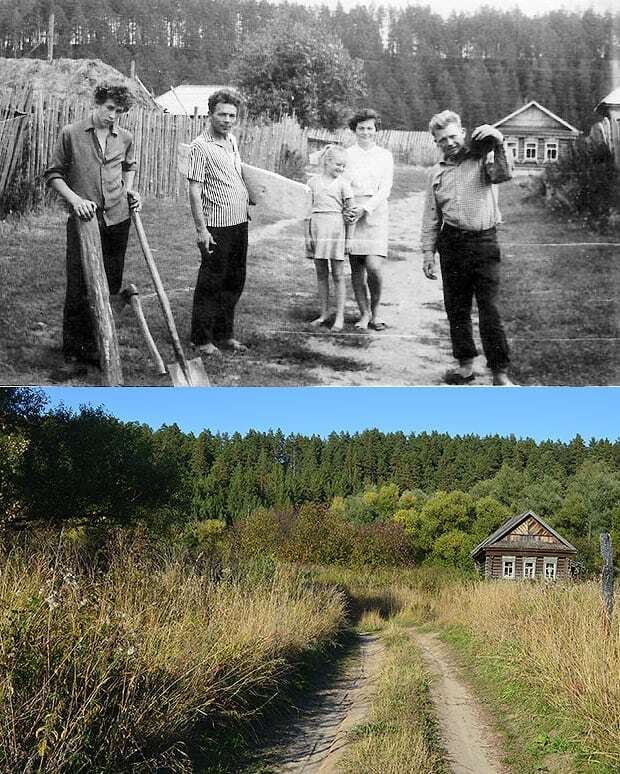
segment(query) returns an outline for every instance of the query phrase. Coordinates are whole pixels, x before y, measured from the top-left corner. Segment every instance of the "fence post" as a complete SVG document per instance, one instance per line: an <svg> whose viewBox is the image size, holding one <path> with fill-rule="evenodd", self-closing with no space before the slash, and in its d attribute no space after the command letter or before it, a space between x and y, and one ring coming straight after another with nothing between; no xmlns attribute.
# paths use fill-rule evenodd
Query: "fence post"
<svg viewBox="0 0 620 774"><path fill-rule="evenodd" d="M606 633L610 633L613 614L614 600L614 579L613 556L613 549L611 537L609 533L600 533L600 550L603 561L603 565L601 577L602 593L604 612L604 625Z"/></svg>
<svg viewBox="0 0 620 774"><path fill-rule="evenodd" d="M81 260L95 338L98 349L103 380L105 386L123 386L123 378L116 330L110 303L108 285L104 267L101 243L97 219L94 217L87 221L76 220L81 252Z"/></svg>

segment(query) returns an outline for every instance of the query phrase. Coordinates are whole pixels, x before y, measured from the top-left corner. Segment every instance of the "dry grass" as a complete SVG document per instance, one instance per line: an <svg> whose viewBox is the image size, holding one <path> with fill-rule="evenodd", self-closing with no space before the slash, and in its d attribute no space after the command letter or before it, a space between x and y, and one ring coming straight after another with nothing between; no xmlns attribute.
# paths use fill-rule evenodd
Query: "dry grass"
<svg viewBox="0 0 620 774"><path fill-rule="evenodd" d="M181 771L188 762L181 743L200 727L206 744L217 726L235 719L243 721L285 685L293 663L328 644L335 636L345 617L342 595L315 585L286 567L263 579L234 577L216 583L177 563L146 565L122 554L106 574L72 572L58 557L28 557L16 551L3 561L0 570L0 771L91 772L146 771L163 764Z"/></svg>
<svg viewBox="0 0 620 774"><path fill-rule="evenodd" d="M595 583L572 586L545 586L534 584L480 583L445 590L440 597L436 611L439 622L449 625L461 625L477 635L477 642L484 653L493 653L505 662L514 678L529 686L555 710L560 718L572 721L577 728L584 748L590 755L615 767L620 767L620 627L617 617L608 638L604 635L600 593Z"/></svg>

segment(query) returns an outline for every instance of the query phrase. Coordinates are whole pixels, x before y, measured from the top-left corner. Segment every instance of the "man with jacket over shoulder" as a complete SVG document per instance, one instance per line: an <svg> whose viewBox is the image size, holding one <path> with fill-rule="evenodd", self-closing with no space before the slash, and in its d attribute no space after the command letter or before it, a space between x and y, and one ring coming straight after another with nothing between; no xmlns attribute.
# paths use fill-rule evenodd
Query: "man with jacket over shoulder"
<svg viewBox="0 0 620 774"><path fill-rule="evenodd" d="M439 253L443 284L444 303L449 323L453 354L460 365L444 374L446 384L467 384L475 378L473 365L477 352L473 338L471 312L474 295L478 306L480 335L494 386L512 386L507 371L510 360L509 349L497 304L499 285L500 250L497 239L496 227L500 219L494 185L511 179L512 171L503 143L503 137L497 128L484 124L473 130L469 145L459 114L446 110L433 116L429 124L429 129L443 156L442 160L432 168L426 195L422 226L423 272L428 279L437 279L435 253Z"/></svg>

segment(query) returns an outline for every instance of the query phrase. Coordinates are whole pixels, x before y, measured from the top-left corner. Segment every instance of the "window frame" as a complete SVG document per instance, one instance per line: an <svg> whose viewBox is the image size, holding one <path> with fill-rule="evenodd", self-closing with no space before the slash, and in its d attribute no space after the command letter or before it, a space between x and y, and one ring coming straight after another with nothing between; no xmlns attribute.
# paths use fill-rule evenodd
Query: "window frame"
<svg viewBox="0 0 620 774"><path fill-rule="evenodd" d="M512 161L517 162L519 153L519 137L509 136L505 138L505 143L507 154L512 150Z"/></svg>
<svg viewBox="0 0 620 774"><path fill-rule="evenodd" d="M504 580L516 580L516 556L502 555L501 559L502 561L502 571L501 578ZM505 566L507 562L512 562L512 575L505 575Z"/></svg>
<svg viewBox="0 0 620 774"><path fill-rule="evenodd" d="M527 580L534 579L536 578L537 561L537 557L523 557L522 568L522 577ZM526 575L526 566L529 562L533 564L533 575Z"/></svg>
<svg viewBox="0 0 620 774"><path fill-rule="evenodd" d="M554 163L558 161L559 155L559 140L554 138L549 138L545 140L544 159L546 163ZM549 158L548 153L549 149L553 147L555 150L555 158Z"/></svg>
<svg viewBox="0 0 620 774"><path fill-rule="evenodd" d="M544 557L543 562L543 576L546 581L553 581L557 579L557 571L558 557ZM547 573L547 566L548 564L553 566L553 575L549 576Z"/></svg>
<svg viewBox="0 0 620 774"><path fill-rule="evenodd" d="M530 162L537 163L538 159L538 140L527 140L526 138L524 145L524 162ZM534 156L529 158L528 154L528 148L533 148L534 152Z"/></svg>

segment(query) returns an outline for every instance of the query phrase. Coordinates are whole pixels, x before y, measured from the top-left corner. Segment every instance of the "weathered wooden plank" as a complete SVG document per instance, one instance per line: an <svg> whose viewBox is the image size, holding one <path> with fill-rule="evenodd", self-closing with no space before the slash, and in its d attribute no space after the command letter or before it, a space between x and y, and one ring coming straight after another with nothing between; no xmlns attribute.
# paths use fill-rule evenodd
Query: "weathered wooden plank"
<svg viewBox="0 0 620 774"><path fill-rule="evenodd" d="M123 378L115 323L110 305L108 285L104 267L99 230L96 217L86 221L76 220L81 252L81 260L96 343L98 348L103 383L107 386L123 386Z"/></svg>

